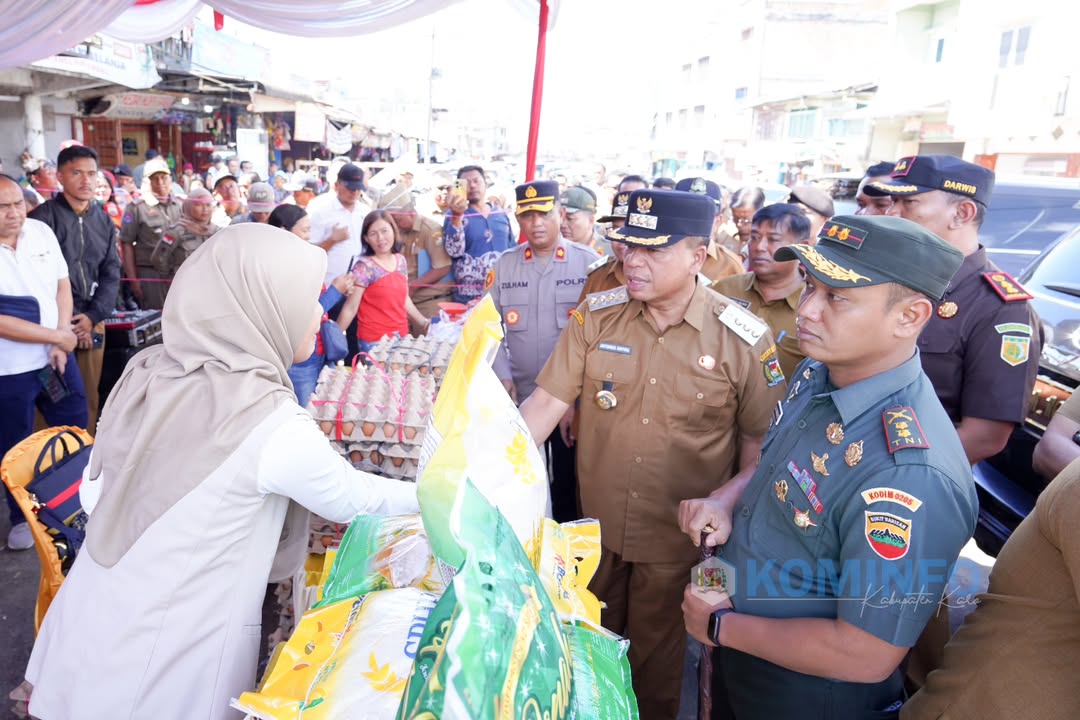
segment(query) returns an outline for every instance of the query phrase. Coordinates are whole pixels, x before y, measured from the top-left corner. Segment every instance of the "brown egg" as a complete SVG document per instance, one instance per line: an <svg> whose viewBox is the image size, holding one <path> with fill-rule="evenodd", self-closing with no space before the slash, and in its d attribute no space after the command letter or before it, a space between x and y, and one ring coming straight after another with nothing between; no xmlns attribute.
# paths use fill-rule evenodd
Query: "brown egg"
<svg viewBox="0 0 1080 720"><path fill-rule="evenodd" d="M380 465L383 459L381 453L377 450L373 450L369 456L369 460L372 464L376 465Z"/></svg>
<svg viewBox="0 0 1080 720"><path fill-rule="evenodd" d="M348 437L352 436L355 426L355 422L344 422L341 427L342 437Z"/></svg>
<svg viewBox="0 0 1080 720"><path fill-rule="evenodd" d="M384 424L383 429L384 436L388 439L393 438L397 431L397 426L392 423L388 422Z"/></svg>
<svg viewBox="0 0 1080 720"><path fill-rule="evenodd" d="M413 427L404 427L404 436L410 440L414 439L417 433L417 429Z"/></svg>
<svg viewBox="0 0 1080 720"><path fill-rule="evenodd" d="M361 428L363 435L367 437L371 437L375 431L376 427L375 423L370 421L366 421L362 424Z"/></svg>
<svg viewBox="0 0 1080 720"><path fill-rule="evenodd" d="M334 426L334 422L328 420L320 422L320 427L324 434L329 436L333 430Z"/></svg>
<svg viewBox="0 0 1080 720"><path fill-rule="evenodd" d="M442 378L444 371L444 367L436 367L433 369L433 373L436 378Z"/></svg>
<svg viewBox="0 0 1080 720"><path fill-rule="evenodd" d="M363 459L362 453L358 450L354 450L350 452L350 459L353 464L359 464Z"/></svg>
<svg viewBox="0 0 1080 720"><path fill-rule="evenodd" d="M401 467L404 462L405 458L395 457L390 459L394 467Z"/></svg>

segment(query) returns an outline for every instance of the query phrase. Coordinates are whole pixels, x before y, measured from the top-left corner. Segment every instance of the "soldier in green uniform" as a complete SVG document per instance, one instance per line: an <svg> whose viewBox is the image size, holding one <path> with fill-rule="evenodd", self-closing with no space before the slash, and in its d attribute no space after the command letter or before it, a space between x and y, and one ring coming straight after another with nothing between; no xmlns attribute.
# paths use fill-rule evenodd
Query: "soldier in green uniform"
<svg viewBox="0 0 1080 720"><path fill-rule="evenodd" d="M144 309L162 309L166 292L161 281L162 275L154 265L153 253L165 236L165 230L180 220L181 201L171 195L172 179L168 165L163 159L155 158L145 164L144 174L149 178L152 194L128 206L122 219L120 235L122 245L124 273L131 283L131 291Z"/></svg>
<svg viewBox="0 0 1080 720"><path fill-rule="evenodd" d="M181 205L181 217L177 223L167 228L165 233L154 249L151 259L161 278L172 279L180 267L218 228L211 220L214 208L214 199L212 194L204 188L196 188L191 191ZM163 291L167 296L169 283L162 283Z"/></svg>
<svg viewBox="0 0 1080 720"><path fill-rule="evenodd" d="M800 346L808 357L790 380L786 399L778 403L755 471L748 482L728 483L707 498L682 503L679 526L697 543L707 530L706 546L716 546L726 569L728 600L709 605L692 586L687 586L683 606L686 628L696 639L719 647L714 674L714 708L731 711L739 720L896 718L904 693L899 665L936 609L952 565L975 528L978 506L972 475L960 440L922 368L916 342L962 260L960 252L918 225L898 218L842 216L830 221L839 231L819 234L817 246L793 245L777 250L776 260L799 259L808 275L797 318Z"/></svg>

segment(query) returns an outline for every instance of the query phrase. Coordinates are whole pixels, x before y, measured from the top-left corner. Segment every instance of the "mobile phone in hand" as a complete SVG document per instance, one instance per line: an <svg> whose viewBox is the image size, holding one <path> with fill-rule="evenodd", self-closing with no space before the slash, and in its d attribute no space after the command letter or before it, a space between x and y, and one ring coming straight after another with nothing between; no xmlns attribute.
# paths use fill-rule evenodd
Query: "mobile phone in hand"
<svg viewBox="0 0 1080 720"><path fill-rule="evenodd" d="M52 402L55 403L65 398L70 392L62 374L54 367L49 365L39 370L38 377L44 391Z"/></svg>

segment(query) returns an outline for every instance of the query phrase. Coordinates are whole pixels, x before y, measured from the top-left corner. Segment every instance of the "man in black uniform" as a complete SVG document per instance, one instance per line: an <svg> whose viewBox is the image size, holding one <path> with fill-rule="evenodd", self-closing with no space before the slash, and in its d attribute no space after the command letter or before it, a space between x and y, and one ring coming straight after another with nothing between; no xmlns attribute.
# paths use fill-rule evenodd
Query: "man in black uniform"
<svg viewBox="0 0 1080 720"><path fill-rule="evenodd" d="M1037 318L1027 301L1032 297L1010 276L993 265L977 237L994 185L993 171L948 155L922 155L903 158L897 162L889 179L869 183L864 190L871 196L890 195L894 201L889 213L921 224L961 251L965 258L919 340L923 367L956 428L967 455L973 465L1003 450L1015 425L1024 421L1038 366L1040 343Z"/></svg>

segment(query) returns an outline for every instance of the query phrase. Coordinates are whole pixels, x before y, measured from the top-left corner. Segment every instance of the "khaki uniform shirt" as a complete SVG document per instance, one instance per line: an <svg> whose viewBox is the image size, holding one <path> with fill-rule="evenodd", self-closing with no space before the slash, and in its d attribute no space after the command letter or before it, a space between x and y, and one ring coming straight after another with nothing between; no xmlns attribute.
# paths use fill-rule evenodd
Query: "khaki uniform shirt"
<svg viewBox="0 0 1080 720"><path fill-rule="evenodd" d="M445 251L441 226L431 219L421 215L416 215L412 231L402 233L403 251L407 263L409 283L415 282L419 276L419 257L421 252L426 252L431 268L445 268L447 276L451 271L452 260ZM451 278L438 283L436 287L419 287L410 289L410 296L421 313L427 316L435 315L438 311L437 301L449 301L453 290Z"/></svg>
<svg viewBox="0 0 1080 720"><path fill-rule="evenodd" d="M782 300L766 302L758 289L755 274L751 272L724 278L715 282L712 286L713 290L732 299L765 321L769 326L776 338L780 365L786 377L792 377L796 367L805 357L799 346L796 323L799 299L802 291L801 287Z"/></svg>
<svg viewBox="0 0 1080 720"><path fill-rule="evenodd" d="M179 268L210 236L198 235L186 229L178 223L168 228L152 254L154 266L163 277L174 277Z"/></svg>
<svg viewBox="0 0 1080 720"><path fill-rule="evenodd" d="M735 475L739 436L764 437L773 408L785 393L783 378L771 377L761 358L774 345L768 327L751 315L699 283L682 321L661 333L643 303L630 299L625 287L589 296L575 311L536 383L563 402L572 403L580 396L577 465L583 516L600 519L603 545L629 562L684 562L698 552L676 525L679 501L706 496ZM617 405L602 411L594 399L603 389L615 394Z"/></svg>
<svg viewBox="0 0 1080 720"><path fill-rule="evenodd" d="M592 250L579 244L562 239L546 263L536 259L529 244L515 246L499 257L487 279L488 291L503 318L505 331L504 340L494 361L494 370L500 379L513 379L519 402L523 402L534 390L536 378L578 303L579 292L585 281L588 266L597 257Z"/></svg>
<svg viewBox="0 0 1080 720"><path fill-rule="evenodd" d="M592 262L589 272L578 302L583 302L588 294L615 289L626 284L622 263L613 255L608 255Z"/></svg>
<svg viewBox="0 0 1080 720"><path fill-rule="evenodd" d="M179 222L181 211L181 201L171 197L167 202L150 205L141 200L131 204L126 209L121 223L120 242L134 245L136 265L141 269L154 269L152 254L168 228Z"/></svg>
<svg viewBox="0 0 1080 720"><path fill-rule="evenodd" d="M701 271L710 281L715 282L723 278L743 273L746 269L740 257L726 248L711 244Z"/></svg>

